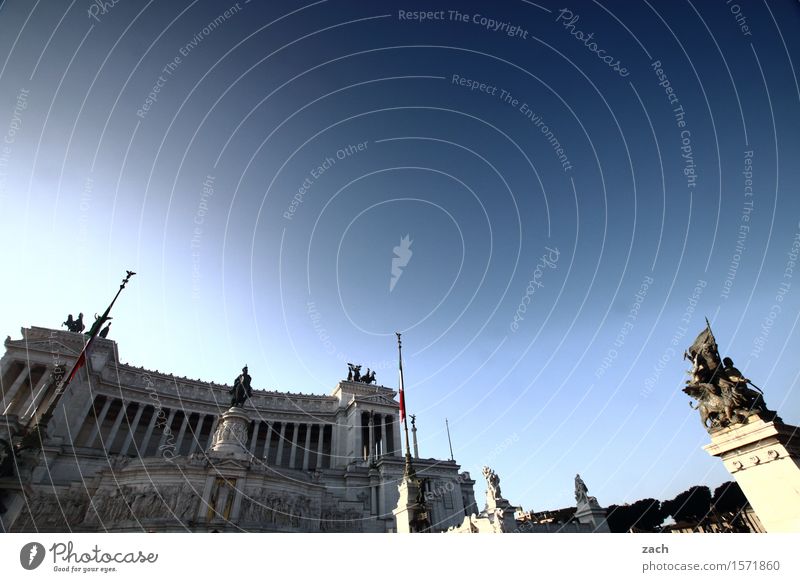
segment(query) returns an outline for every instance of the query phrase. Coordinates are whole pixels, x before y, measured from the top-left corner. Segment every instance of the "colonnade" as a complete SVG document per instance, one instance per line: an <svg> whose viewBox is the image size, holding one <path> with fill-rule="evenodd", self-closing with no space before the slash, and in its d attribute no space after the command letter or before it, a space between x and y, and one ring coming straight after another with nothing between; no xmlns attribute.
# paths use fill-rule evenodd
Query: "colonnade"
<svg viewBox="0 0 800 582"><path fill-rule="evenodd" d="M395 446L400 443L395 443L395 416L391 414L384 414L370 411L361 413L361 447L362 457L364 460L375 459L384 455L398 455L399 453Z"/></svg>
<svg viewBox="0 0 800 582"><path fill-rule="evenodd" d="M116 398L98 395L69 428L72 441L77 447L101 448L109 454L143 456L168 456L185 455L209 449L218 419L217 414L186 411L178 408L163 408L156 404L126 401ZM251 423L247 441L243 443L253 455L270 465L305 470L331 468L333 424L271 421L258 420Z"/></svg>

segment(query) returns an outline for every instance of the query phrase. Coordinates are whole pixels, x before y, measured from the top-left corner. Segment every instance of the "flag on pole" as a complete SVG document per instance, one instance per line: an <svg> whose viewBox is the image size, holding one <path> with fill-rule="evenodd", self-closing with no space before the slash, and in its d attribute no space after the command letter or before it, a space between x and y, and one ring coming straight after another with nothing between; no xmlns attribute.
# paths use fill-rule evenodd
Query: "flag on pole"
<svg viewBox="0 0 800 582"><path fill-rule="evenodd" d="M68 376L64 380L61 388L62 392L75 376L80 369L85 365L87 357L87 353L93 342L95 336L91 336L80 354Z"/></svg>
<svg viewBox="0 0 800 582"><path fill-rule="evenodd" d="M402 422L405 418L406 413L405 410L404 392L403 390L402 379L401 381L399 392L399 401L400 415L400 419Z"/></svg>
<svg viewBox="0 0 800 582"><path fill-rule="evenodd" d="M406 416L405 400L404 395L404 384L402 362L402 352L401 347L400 334L397 333L398 342L399 364L399 404L400 422L404 421Z"/></svg>
<svg viewBox="0 0 800 582"><path fill-rule="evenodd" d="M103 325L110 319L110 312L121 292L129 281L132 276L136 274L134 271L126 271L127 275L123 280L115 296L103 314L95 319L95 321L90 329L86 334L89 338L67 377L62 382L58 390L59 393L63 392L77 373L86 363L88 354Z"/></svg>

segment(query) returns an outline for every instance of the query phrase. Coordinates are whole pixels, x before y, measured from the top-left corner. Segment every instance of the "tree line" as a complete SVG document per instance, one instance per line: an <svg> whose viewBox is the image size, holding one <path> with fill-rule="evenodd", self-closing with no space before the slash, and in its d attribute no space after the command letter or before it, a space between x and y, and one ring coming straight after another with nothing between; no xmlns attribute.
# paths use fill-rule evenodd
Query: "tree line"
<svg viewBox="0 0 800 582"><path fill-rule="evenodd" d="M712 494L708 486L693 486L670 500L661 501L652 498L642 499L630 504L608 506L607 524L612 532L660 532L664 527L664 522L669 516L678 524L685 524L689 527L696 527L714 522L718 524L725 523L729 531L747 531L746 526L740 518L741 513L750 506L738 483L729 480L716 488Z"/></svg>

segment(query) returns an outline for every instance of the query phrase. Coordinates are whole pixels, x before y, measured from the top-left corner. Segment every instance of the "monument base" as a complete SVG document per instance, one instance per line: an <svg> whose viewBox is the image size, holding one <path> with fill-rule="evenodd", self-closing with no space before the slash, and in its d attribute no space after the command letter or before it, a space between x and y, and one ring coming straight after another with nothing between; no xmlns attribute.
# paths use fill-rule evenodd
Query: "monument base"
<svg viewBox="0 0 800 582"><path fill-rule="evenodd" d="M417 501L421 498L420 484L419 480L414 477L404 475L398 487L399 497L396 507L393 511L396 521L397 533L420 533L424 531L429 522L426 508Z"/></svg>
<svg viewBox="0 0 800 582"><path fill-rule="evenodd" d="M606 519L607 515L607 511L594 501L594 502L586 504L579 504L574 517L579 523L591 526L594 532L601 533L611 533ZM591 499L594 500L593 496Z"/></svg>
<svg viewBox="0 0 800 582"><path fill-rule="evenodd" d="M249 458L250 454L247 447L247 435L250 423L250 417L244 409L237 407L232 407L222 415L211 445L209 452L215 456L237 459L244 459Z"/></svg>
<svg viewBox="0 0 800 582"><path fill-rule="evenodd" d="M496 533L501 533L512 532L516 527L515 510L507 499L501 497L495 498L487 494L487 504L484 513L489 518Z"/></svg>
<svg viewBox="0 0 800 582"><path fill-rule="evenodd" d="M748 417L747 423L733 425L711 433L711 444L702 447L711 455L720 458L728 470L734 477L765 528L769 532L800 532L800 428L777 421L766 421L757 414Z"/></svg>

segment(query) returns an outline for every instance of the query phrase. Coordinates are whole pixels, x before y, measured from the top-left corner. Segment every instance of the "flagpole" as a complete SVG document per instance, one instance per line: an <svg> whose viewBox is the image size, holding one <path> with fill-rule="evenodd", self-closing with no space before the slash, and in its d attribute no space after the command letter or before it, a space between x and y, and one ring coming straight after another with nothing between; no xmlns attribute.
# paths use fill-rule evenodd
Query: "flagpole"
<svg viewBox="0 0 800 582"><path fill-rule="evenodd" d="M446 420L446 427L449 446L450 452L450 460L453 461L454 459L453 451L452 446L451 437L449 429L449 423L447 417Z"/></svg>
<svg viewBox="0 0 800 582"><path fill-rule="evenodd" d="M405 447L406 451L405 456L405 471L407 475L412 472L408 425L405 403L404 381L402 361L402 352L401 333L397 332L396 333L398 345L399 363L399 381L400 403L400 412L403 420L405 440Z"/></svg>
<svg viewBox="0 0 800 582"><path fill-rule="evenodd" d="M110 312L117 299L135 272L126 270L126 276L122 281L117 292L109 305L101 317L97 318L87 334L88 338L81 352L72 367L69 374L65 375L59 374L59 367L54 372L52 382L57 382L55 390L50 398L50 402L43 414L35 409L26 428L21 447L26 448L41 447L44 439L47 425L52 417L59 402L70 382L82 366L86 364L89 349L104 323L109 319ZM49 387L44 392L46 398L48 397Z"/></svg>
<svg viewBox="0 0 800 582"><path fill-rule="evenodd" d="M56 393L59 395L64 392L67 386L76 374L80 367L82 367L85 363L88 351L104 323L110 318L109 314L117 299L131 278L136 273L132 271L126 271L126 276L122 281L116 294L102 316L96 319L89 331L86 335L90 337L85 344L84 348L73 366L69 375L60 384Z"/></svg>

